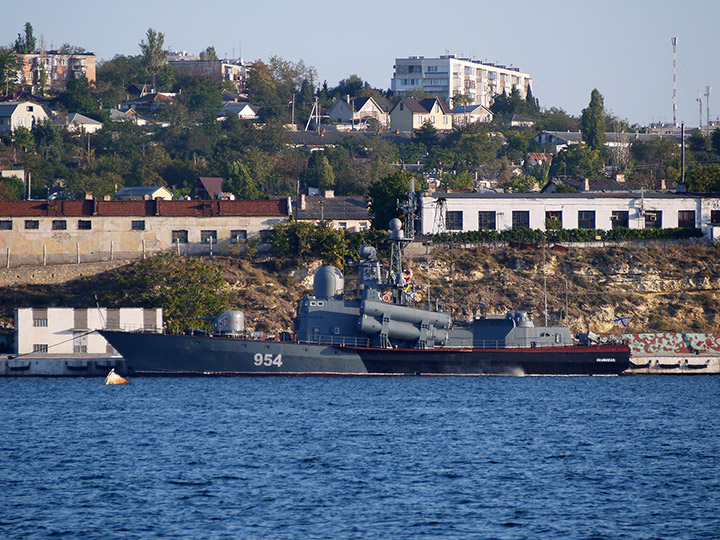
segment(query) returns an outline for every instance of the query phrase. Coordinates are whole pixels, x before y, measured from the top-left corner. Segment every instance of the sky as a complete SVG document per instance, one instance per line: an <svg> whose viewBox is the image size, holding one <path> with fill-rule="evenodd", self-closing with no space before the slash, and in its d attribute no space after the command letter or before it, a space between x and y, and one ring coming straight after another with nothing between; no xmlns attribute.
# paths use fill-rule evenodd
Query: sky
<svg viewBox="0 0 720 540"><path fill-rule="evenodd" d="M716 31L720 13L719 0L593 0L557 1L413 0L342 2L256 0L206 4L192 0L127 0L119 1L39 0L31 5L15 1L4 7L0 31L0 45L9 45L30 21L37 39L42 36L48 49L68 42L96 53L98 60L107 60L118 54L136 55L149 27L164 33L167 48L196 54L212 44L220 57L241 57L248 61L265 60L274 55L317 68L319 79L333 86L354 73L376 88L389 89L395 58L414 56L436 57L446 53L513 66L532 76L534 93L543 108L557 107L577 116L589 103L591 91L596 88L603 94L606 110L634 125L673 121L673 55L671 37L677 37L677 122L696 127L700 120L698 93L710 86L710 120L720 118L720 32ZM703 94L703 125L706 121L707 101Z"/></svg>

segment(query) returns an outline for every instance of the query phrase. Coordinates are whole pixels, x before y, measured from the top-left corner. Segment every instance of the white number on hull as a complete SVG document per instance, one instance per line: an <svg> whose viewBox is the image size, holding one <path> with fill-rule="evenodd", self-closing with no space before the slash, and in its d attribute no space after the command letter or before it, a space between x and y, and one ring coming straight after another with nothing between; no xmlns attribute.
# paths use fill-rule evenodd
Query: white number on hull
<svg viewBox="0 0 720 540"><path fill-rule="evenodd" d="M277 354L274 358L272 353L267 353L263 355L262 353L256 353L254 356L254 366L264 366L269 367L273 366L282 367L282 354Z"/></svg>

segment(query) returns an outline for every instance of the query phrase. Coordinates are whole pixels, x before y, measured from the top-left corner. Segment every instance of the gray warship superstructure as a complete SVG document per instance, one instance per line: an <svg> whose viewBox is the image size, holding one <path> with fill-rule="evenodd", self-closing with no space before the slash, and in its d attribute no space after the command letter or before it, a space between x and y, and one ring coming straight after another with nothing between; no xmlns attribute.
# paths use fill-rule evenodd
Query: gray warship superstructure
<svg viewBox="0 0 720 540"><path fill-rule="evenodd" d="M555 375L618 374L628 368L630 351L627 344L595 344L587 333L582 340L575 340L566 326L536 327L525 312L518 311L499 316L478 317L460 324L454 324L449 313L409 305L413 293L402 264L404 248L413 241L414 199L412 195L405 204L405 229L398 218L390 222L391 255L389 268L385 271L373 246L362 245L358 266L357 291L353 298L346 298L344 277L339 268L322 266L315 272L313 294L299 300L293 333L281 333L273 339L254 339L245 335L242 312L228 310L213 320L213 334L191 332L186 334L138 333L105 330L99 331L125 359L123 374L134 375Z"/></svg>

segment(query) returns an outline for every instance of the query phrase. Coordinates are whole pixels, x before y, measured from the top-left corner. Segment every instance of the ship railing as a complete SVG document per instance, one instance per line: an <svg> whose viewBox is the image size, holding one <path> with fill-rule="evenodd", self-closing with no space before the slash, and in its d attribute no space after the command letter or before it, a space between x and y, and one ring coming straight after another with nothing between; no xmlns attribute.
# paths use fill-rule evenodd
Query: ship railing
<svg viewBox="0 0 720 540"><path fill-rule="evenodd" d="M124 332L143 333L163 333L163 329L155 326L140 324L142 323L122 323L124 324L115 325L111 327L106 326L105 329L110 330L119 330Z"/></svg>
<svg viewBox="0 0 720 540"><path fill-rule="evenodd" d="M505 340L476 340L471 343L467 340L458 338L454 339L450 338L445 346L447 348L469 348L471 347L477 349L492 349L507 348Z"/></svg>
<svg viewBox="0 0 720 540"><path fill-rule="evenodd" d="M370 339L365 337L335 336L337 335L317 335L301 341L304 343L327 345L334 345L354 347L369 347L370 343Z"/></svg>

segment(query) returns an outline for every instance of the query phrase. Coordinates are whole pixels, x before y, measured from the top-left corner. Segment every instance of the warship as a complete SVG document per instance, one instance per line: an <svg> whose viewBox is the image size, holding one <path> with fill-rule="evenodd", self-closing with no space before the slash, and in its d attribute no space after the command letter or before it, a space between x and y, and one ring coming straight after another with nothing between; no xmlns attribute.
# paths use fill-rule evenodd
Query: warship
<svg viewBox="0 0 720 540"><path fill-rule="evenodd" d="M245 332L243 311L226 310L211 321L212 332L187 331L181 334L157 332L134 332L106 329L99 331L124 359L118 370L122 375L163 376L349 375L615 375L630 367L630 347L624 343L598 343L591 332L574 337L566 326L535 326L526 312L515 311L500 315L486 315L454 324L449 313L415 305L409 270L403 268L403 250L414 240L415 196L411 189L407 201L400 205L405 212L405 227L397 217L391 221L388 237L391 242L390 263L387 268L378 260L376 249L368 244L360 247L356 290L352 297L346 297L344 276L336 266L322 266L314 274L313 294L299 300L292 332L282 332L270 338L261 338Z"/></svg>

